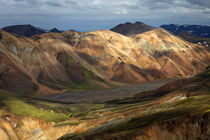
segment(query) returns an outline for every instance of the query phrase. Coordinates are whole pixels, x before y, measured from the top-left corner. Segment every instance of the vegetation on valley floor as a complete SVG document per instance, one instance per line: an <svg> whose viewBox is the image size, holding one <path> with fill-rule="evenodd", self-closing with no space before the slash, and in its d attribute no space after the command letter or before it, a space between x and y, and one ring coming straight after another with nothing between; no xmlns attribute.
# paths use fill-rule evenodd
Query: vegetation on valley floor
<svg viewBox="0 0 210 140"><path fill-rule="evenodd" d="M144 127L157 122L162 122L172 120L178 120L186 116L200 116L210 112L210 90L209 85L210 79L209 81L210 76L209 69L205 73L201 73L192 78L187 80L191 80L191 83L187 85L180 88L177 88L167 93L161 97L157 97L152 99L148 99L142 100L142 98L138 99L134 99L130 98L130 99L111 101L108 103L118 105L113 111L118 113L135 114L129 118L127 118L121 122L114 122L108 125L101 125L101 127L91 129L84 133L74 134L68 134L59 139L65 140L68 139L73 139L88 138L92 139L103 138L108 138L112 139L121 137L125 138L130 136L133 134L141 132ZM173 102L167 102L155 105L148 105L163 98L172 95L175 93L185 93L186 91L190 93L190 97L180 100ZM119 107L123 104L124 106Z"/></svg>
<svg viewBox="0 0 210 140"><path fill-rule="evenodd" d="M103 114L105 112L109 112L109 115L112 115L116 117L116 114L133 114L126 119L119 123L113 123L109 126L102 129L94 129L94 133L90 131L91 137L102 135L109 137L116 137L121 136L125 137L129 135L140 131L143 127L155 122L159 122L164 121L178 119L182 117L187 115L198 114L204 114L210 111L210 94L209 81L210 73L208 69L205 73L199 74L192 78L187 79L192 81L193 83L181 88L176 88L158 96L141 98L131 98L120 100L115 100L102 103L65 103L53 101L42 100L38 98L32 98L28 96L23 96L15 94L10 93L5 91L0 91L0 116L4 117L12 114L16 116L31 117L36 118L43 119L48 122L52 121L58 123L53 127L58 127L66 125L77 125L86 120L96 119L100 119L100 114ZM172 102L167 102L159 104L153 104L163 98L171 95L175 92L185 93L183 92L188 91L194 95L180 101ZM82 133L80 134L70 134L63 137L62 139L68 139L71 137L76 138L85 135ZM73 118L78 118L77 121L70 119ZM138 94L146 94L146 92Z"/></svg>

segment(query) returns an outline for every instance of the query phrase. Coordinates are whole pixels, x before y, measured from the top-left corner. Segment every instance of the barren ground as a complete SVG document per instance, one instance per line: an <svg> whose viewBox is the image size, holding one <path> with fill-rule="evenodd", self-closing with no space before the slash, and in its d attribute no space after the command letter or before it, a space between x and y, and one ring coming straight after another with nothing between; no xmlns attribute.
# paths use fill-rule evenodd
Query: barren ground
<svg viewBox="0 0 210 140"><path fill-rule="evenodd" d="M124 87L117 88L115 89L103 90L89 91L71 92L61 94L40 96L42 98L44 98L50 100L64 102L82 102L89 103L104 102L112 100L130 98L128 97L133 97L134 95L138 93L147 91L155 89L167 83L172 81L172 79L169 79L165 80L161 80L150 82L132 85Z"/></svg>

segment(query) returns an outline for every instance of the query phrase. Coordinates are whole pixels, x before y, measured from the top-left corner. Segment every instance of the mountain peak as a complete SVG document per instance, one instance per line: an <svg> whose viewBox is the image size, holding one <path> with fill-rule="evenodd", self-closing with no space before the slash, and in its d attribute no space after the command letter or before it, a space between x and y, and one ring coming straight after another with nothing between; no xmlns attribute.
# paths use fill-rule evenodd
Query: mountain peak
<svg viewBox="0 0 210 140"><path fill-rule="evenodd" d="M30 24L25 24L27 25L17 25L7 26L1 29L3 30L10 33L21 35L28 37L30 37L34 35L39 35L45 33L45 31L41 29L37 28Z"/></svg>
<svg viewBox="0 0 210 140"><path fill-rule="evenodd" d="M49 31L50 32L59 33L63 32L57 29L58 28L54 28Z"/></svg>
<svg viewBox="0 0 210 140"><path fill-rule="evenodd" d="M122 24L120 24L111 29L111 31L112 31L128 36L136 35L141 33L149 31L155 28L153 27L148 25L143 23L144 22L140 22L138 21L134 23L127 22Z"/></svg>
<svg viewBox="0 0 210 140"><path fill-rule="evenodd" d="M133 24L145 24L145 23L138 21Z"/></svg>

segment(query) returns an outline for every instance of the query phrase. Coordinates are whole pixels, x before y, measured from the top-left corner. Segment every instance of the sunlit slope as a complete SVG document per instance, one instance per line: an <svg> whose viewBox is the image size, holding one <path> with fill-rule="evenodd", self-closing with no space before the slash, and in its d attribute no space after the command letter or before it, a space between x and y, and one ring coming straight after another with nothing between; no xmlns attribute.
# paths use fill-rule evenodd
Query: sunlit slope
<svg viewBox="0 0 210 140"><path fill-rule="evenodd" d="M38 93L43 94L58 93L63 89L76 89L104 87L109 87L108 85L104 84L103 80L98 77L86 68L82 66L79 62L74 60L69 54L74 51L71 50L72 46L63 42L53 39L47 37L47 34L45 39L40 39L40 36L38 41L27 38L20 36L14 35L1 31L0 49L1 55L1 82L2 80L0 88L14 92L23 93ZM58 47L61 43L62 47ZM54 34L56 35L61 36L58 34ZM55 90L50 90L53 88ZM103 82L96 82L101 81Z"/></svg>
<svg viewBox="0 0 210 140"><path fill-rule="evenodd" d="M0 51L2 56L1 73L1 81L0 88L20 93L23 88L25 93L35 93L38 91L42 94L47 93L43 91L55 93L67 88L69 90L82 89L109 88L113 86L118 86L122 83L130 84L150 81L154 80L190 76L202 71L210 63L209 59L210 57L207 48L187 42L171 34L163 29L154 29L154 30L137 35L138 36L127 37L111 31L103 30L88 32L83 32L67 31L60 34L58 33L49 33L38 35L28 38L7 33L3 31L0 31L1 36L0 41ZM50 88L55 89L50 91Z"/></svg>
<svg viewBox="0 0 210 140"><path fill-rule="evenodd" d="M167 31L161 28L135 36L134 38L137 44L144 50L155 58L157 62L158 62L160 66L162 71L168 76L166 77L173 77L174 75L181 76L185 76L189 75L194 74L205 68L209 63L209 51L205 47L190 43L179 38L171 34Z"/></svg>

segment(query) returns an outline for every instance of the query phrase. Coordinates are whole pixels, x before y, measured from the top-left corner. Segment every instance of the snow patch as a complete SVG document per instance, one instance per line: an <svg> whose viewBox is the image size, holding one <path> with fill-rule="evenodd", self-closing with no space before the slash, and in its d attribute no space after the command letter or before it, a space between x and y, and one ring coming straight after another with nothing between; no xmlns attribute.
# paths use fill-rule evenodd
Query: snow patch
<svg viewBox="0 0 210 140"><path fill-rule="evenodd" d="M183 100L187 98L188 97L184 96L180 95L180 96L173 97L172 99L168 100L168 103L173 101L177 99L179 100Z"/></svg>
<svg viewBox="0 0 210 140"><path fill-rule="evenodd" d="M6 117L6 120L9 122L11 122L11 118L10 117Z"/></svg>
<svg viewBox="0 0 210 140"><path fill-rule="evenodd" d="M210 33L203 33L205 34L201 34L201 35L206 36Z"/></svg>
<svg viewBox="0 0 210 140"><path fill-rule="evenodd" d="M188 31L189 34L190 32L190 34L194 32L195 31L190 30L192 31Z"/></svg>
<svg viewBox="0 0 210 140"><path fill-rule="evenodd" d="M179 100L183 100L187 98L186 96L181 96L183 97L179 98Z"/></svg>

